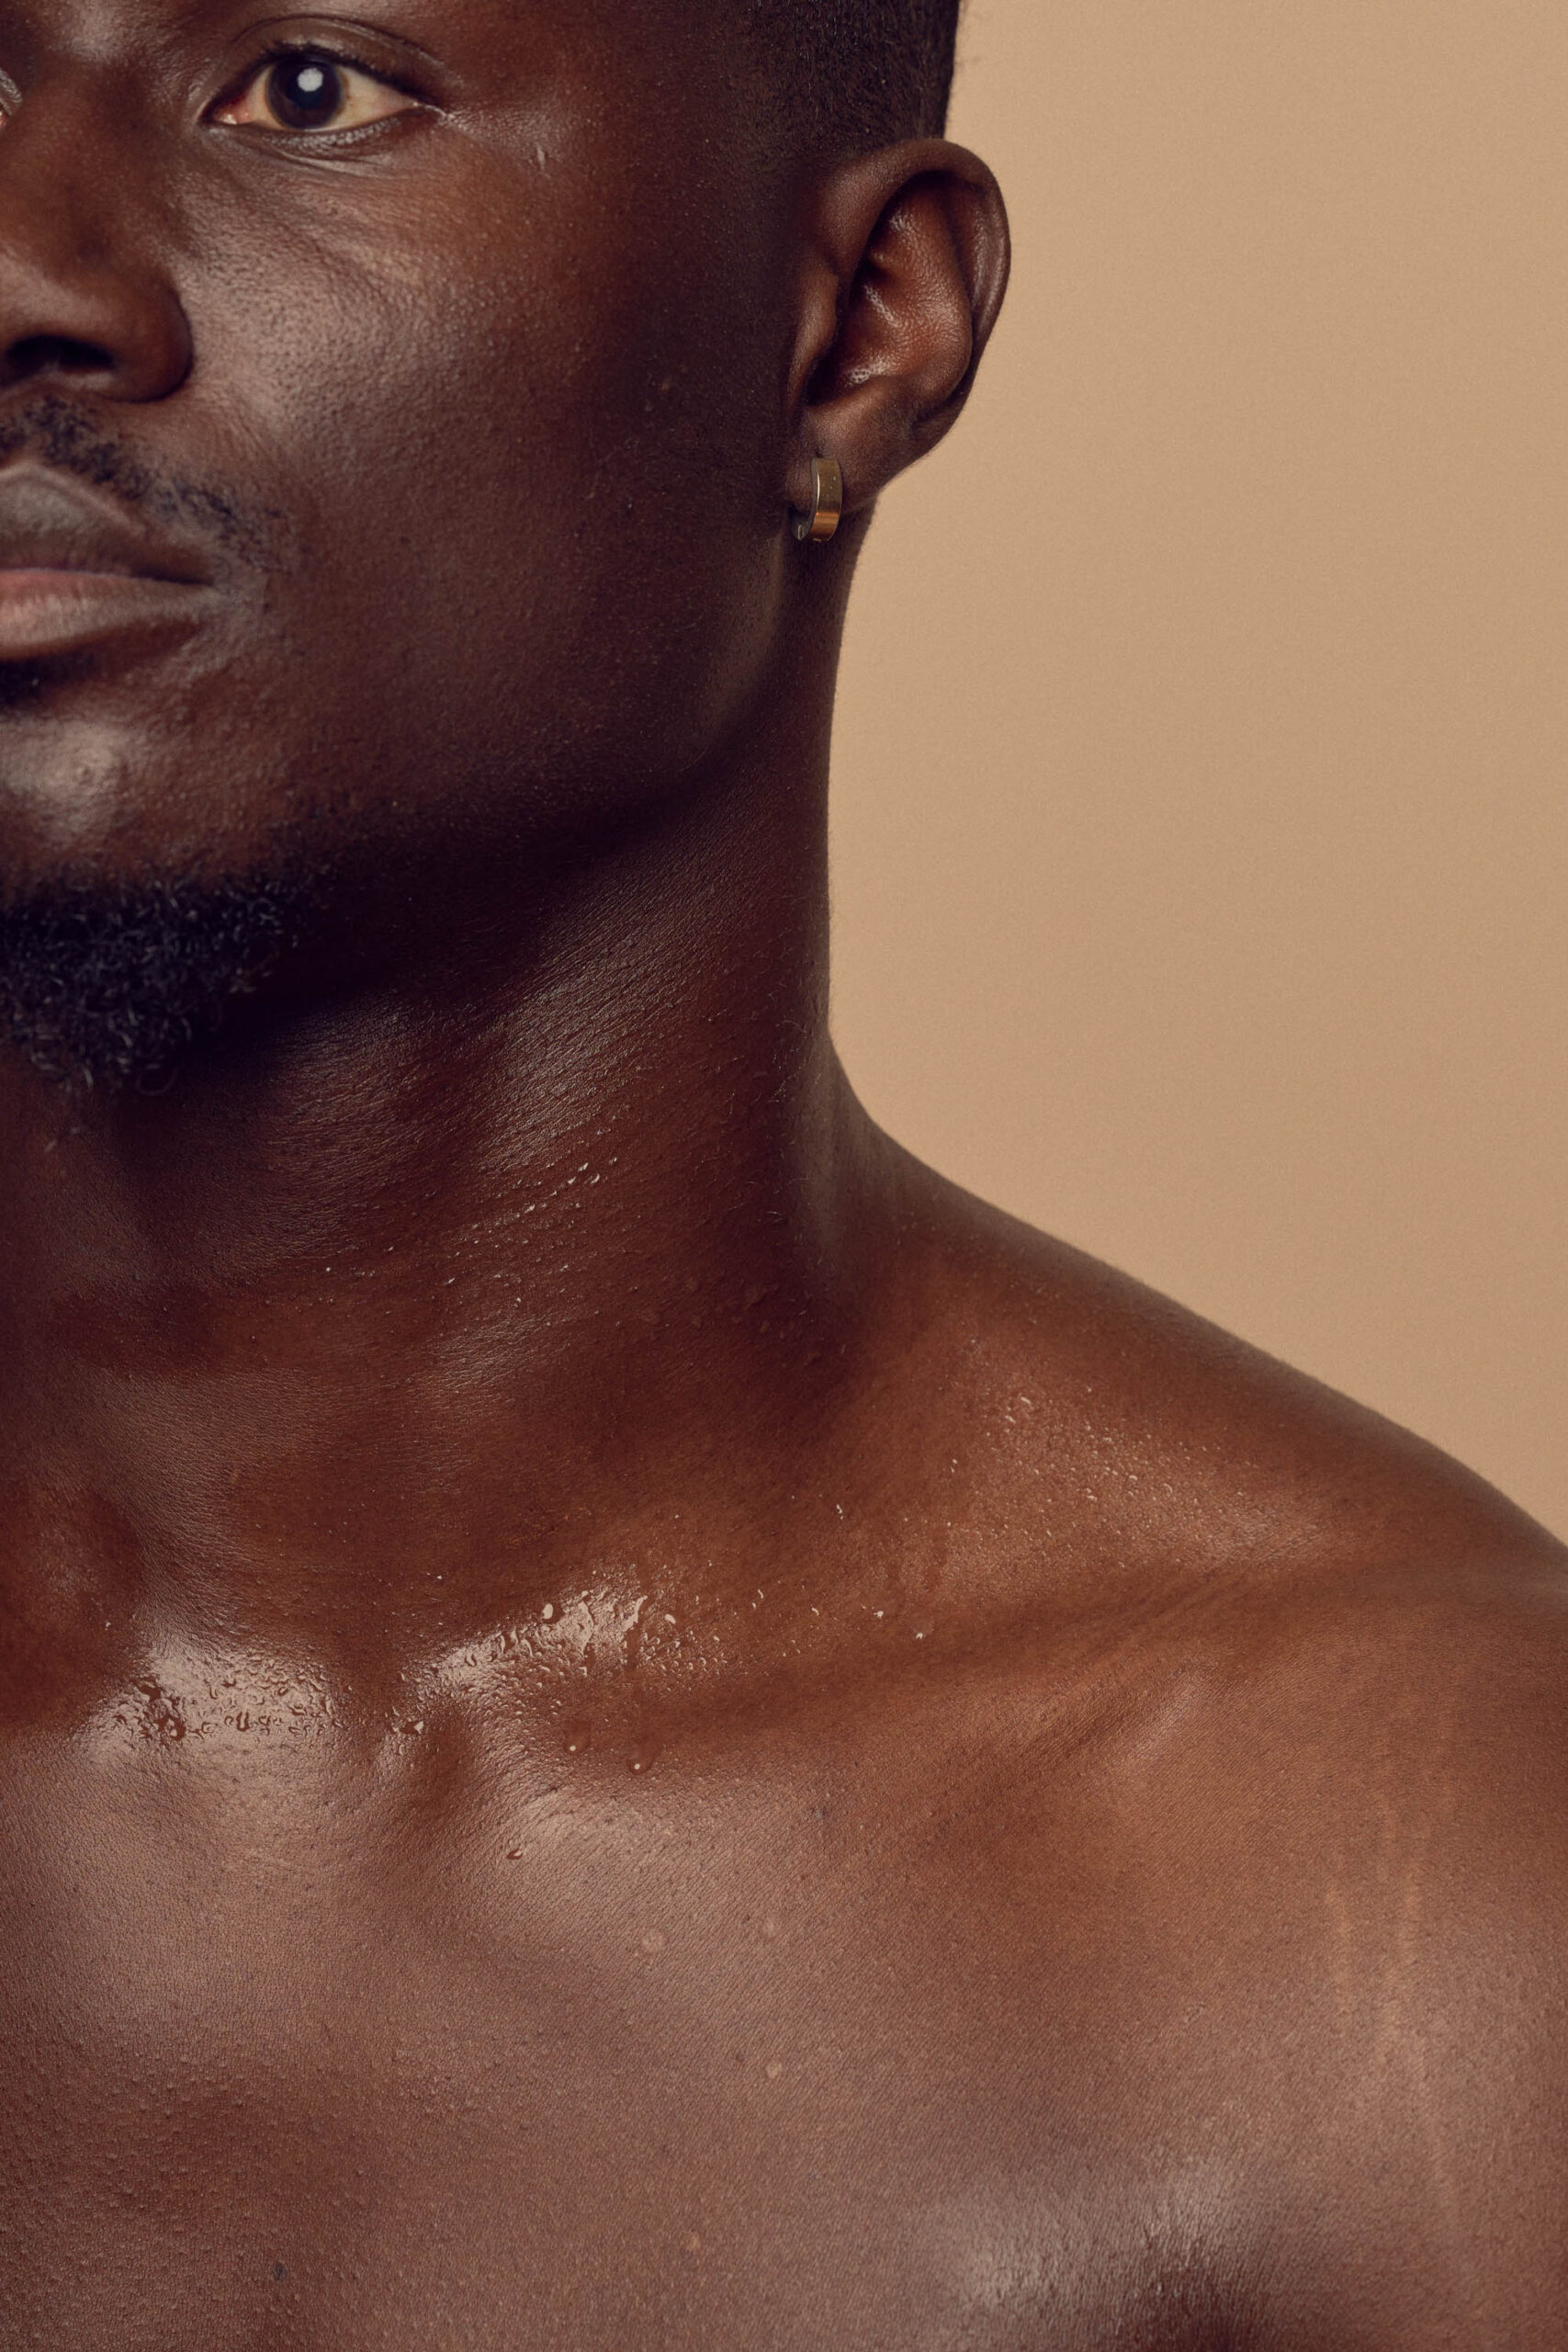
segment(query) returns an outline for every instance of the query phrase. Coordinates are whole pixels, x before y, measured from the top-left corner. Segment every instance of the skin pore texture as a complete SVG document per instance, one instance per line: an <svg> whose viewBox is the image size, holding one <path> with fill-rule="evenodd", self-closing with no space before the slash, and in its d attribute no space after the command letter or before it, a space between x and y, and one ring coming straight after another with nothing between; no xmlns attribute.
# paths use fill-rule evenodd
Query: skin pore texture
<svg viewBox="0 0 1568 2352"><path fill-rule="evenodd" d="M878 492L955 421L1003 296L1007 223L985 165L934 138L847 156L783 141L721 0L374 0L271 17L246 0L5 0L0 29L0 930L17 1041L0 1049L0 2334L7 2351L964 2352L1568 2346L1564 1555L1494 1492L1418 1442L940 1182L877 1132L849 1094L828 1040L825 811L834 670L854 560ZM816 454L842 463L851 514L831 548L795 540Z"/></svg>

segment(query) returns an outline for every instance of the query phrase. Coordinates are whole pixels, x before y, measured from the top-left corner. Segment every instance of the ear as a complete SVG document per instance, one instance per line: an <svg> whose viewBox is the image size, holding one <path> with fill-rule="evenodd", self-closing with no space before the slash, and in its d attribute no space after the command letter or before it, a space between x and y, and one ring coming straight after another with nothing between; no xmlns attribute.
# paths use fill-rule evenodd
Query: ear
<svg viewBox="0 0 1568 2352"><path fill-rule="evenodd" d="M1005 204L993 174L976 156L942 140L904 142L838 166L812 191L798 335L791 369L787 497L798 512L811 506L811 459L819 456L837 459L845 475L847 514L866 511L889 481L939 442L961 413L1006 293L1011 246Z"/></svg>

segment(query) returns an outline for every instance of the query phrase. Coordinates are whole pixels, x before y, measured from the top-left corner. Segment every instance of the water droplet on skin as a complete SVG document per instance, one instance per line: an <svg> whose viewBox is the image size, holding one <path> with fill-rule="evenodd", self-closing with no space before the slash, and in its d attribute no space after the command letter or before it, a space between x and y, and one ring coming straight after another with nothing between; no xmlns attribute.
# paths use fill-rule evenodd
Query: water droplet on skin
<svg viewBox="0 0 1568 2352"><path fill-rule="evenodd" d="M639 1741L631 1753L630 1769L634 1774L642 1774L651 1770L662 1752L662 1742L649 1735Z"/></svg>
<svg viewBox="0 0 1568 2352"><path fill-rule="evenodd" d="M517 1861L524 1858L524 1849L520 1848L515 1848L508 1850L506 1858L509 1861Z"/></svg>
<svg viewBox="0 0 1568 2352"><path fill-rule="evenodd" d="M587 1754L592 1745L592 1725L586 1719L578 1719L567 1724L564 1731L564 1747L569 1755Z"/></svg>
<svg viewBox="0 0 1568 2352"><path fill-rule="evenodd" d="M543 1608L542 1612L543 1621L547 1623L552 1623L557 1615L556 1608L554 1603L546 1603Z"/></svg>

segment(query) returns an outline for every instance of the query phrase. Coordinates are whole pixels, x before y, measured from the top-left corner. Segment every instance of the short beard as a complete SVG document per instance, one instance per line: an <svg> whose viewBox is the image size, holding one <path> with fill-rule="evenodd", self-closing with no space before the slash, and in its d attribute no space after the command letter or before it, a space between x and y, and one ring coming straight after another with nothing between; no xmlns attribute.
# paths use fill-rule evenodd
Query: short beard
<svg viewBox="0 0 1568 2352"><path fill-rule="evenodd" d="M299 934L305 894L291 881L263 876L209 883L184 877L131 882L55 882L0 896L0 1013L14 1043L40 1073L82 1089L147 1088L169 1078L191 1048L215 1033L236 1002L251 992Z"/></svg>

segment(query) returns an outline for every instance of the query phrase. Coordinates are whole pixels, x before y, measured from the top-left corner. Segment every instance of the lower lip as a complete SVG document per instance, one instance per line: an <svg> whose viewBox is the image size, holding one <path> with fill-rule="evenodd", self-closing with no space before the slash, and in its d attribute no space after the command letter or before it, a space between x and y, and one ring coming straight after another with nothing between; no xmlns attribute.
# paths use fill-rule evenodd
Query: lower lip
<svg viewBox="0 0 1568 2352"><path fill-rule="evenodd" d="M108 573L38 570L0 571L0 662L40 659L83 648L120 633L190 626L197 616L196 605L207 592L191 582Z"/></svg>

